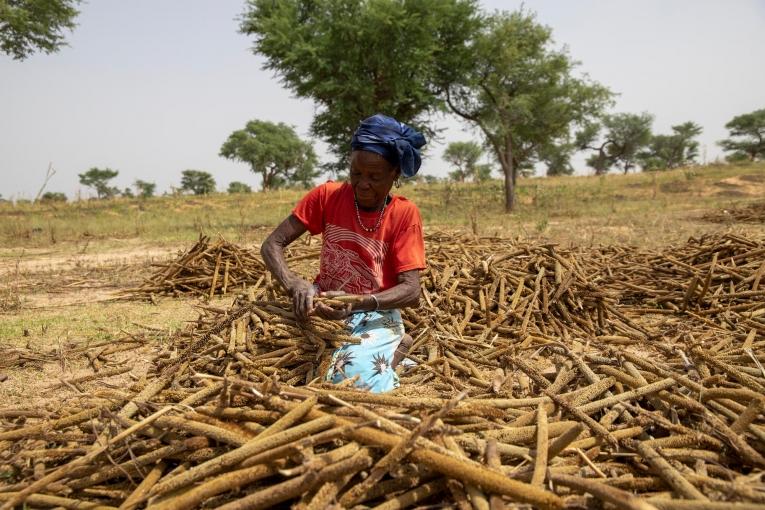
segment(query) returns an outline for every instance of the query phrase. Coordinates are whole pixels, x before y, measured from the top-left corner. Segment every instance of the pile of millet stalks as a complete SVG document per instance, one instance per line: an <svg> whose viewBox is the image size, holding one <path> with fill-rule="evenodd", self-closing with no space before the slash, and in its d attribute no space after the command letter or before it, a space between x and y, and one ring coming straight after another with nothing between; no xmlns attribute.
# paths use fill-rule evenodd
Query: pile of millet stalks
<svg viewBox="0 0 765 510"><path fill-rule="evenodd" d="M746 206L734 207L706 213L701 216L702 220L715 223L754 223L761 224L765 223L765 202L756 202Z"/></svg>
<svg viewBox="0 0 765 510"><path fill-rule="evenodd" d="M153 299L159 295L183 296L188 295L204 296L211 298L216 295L225 295L249 285L261 285L266 277L265 265L256 252L229 242L222 237L212 242L208 236L200 235L199 239L193 246L177 255L173 260L150 264L157 269L139 286L122 290L122 294L128 296ZM312 246L308 237L308 243L297 243L288 250L287 259L291 262L309 259L318 259L320 249L315 242Z"/></svg>
<svg viewBox="0 0 765 510"><path fill-rule="evenodd" d="M621 247L573 249L488 238L435 235L428 238L429 267L423 274L422 306L404 310L405 326L414 339L406 362L398 367L402 387L384 395L355 390L351 380L337 386L323 383L333 348L350 340L340 324L313 317L306 325L295 320L286 298L265 279L241 292L230 307L202 306L198 321L154 347L152 369L131 386L113 390L94 380L79 384L80 393L47 406L0 408L1 505L78 508L397 508L450 506L460 508L612 508L707 509L765 508L765 422L762 415L765 402L765 293L762 288L765 242L732 235L701 238L657 252Z"/></svg>

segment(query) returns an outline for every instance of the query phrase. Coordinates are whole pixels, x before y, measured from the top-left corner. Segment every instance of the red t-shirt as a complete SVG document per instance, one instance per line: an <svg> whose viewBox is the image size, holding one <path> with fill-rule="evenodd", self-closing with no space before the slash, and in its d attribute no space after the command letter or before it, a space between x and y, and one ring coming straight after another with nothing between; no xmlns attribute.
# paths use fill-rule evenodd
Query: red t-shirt
<svg viewBox="0 0 765 510"><path fill-rule="evenodd" d="M393 196L386 208L380 228L373 232L366 232L358 224L352 187L349 183L327 182L311 190L295 207L292 214L303 223L312 235L324 234L320 262L320 272L315 282L322 291L341 290L353 294L365 294L377 292L393 287L398 283L397 275L401 272L426 268L424 243L420 213L415 204L400 196ZM379 212L359 211L364 226L373 227L378 220Z"/></svg>

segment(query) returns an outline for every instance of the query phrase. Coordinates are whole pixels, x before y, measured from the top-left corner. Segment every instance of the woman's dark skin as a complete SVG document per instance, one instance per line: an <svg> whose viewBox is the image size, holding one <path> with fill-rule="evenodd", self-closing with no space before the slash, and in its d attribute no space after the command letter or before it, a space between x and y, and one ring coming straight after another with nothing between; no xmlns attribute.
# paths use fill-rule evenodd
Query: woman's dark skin
<svg viewBox="0 0 765 510"><path fill-rule="evenodd" d="M290 270L284 256L284 249L308 229L295 216L289 215L262 244L261 253L267 267L292 298L294 311L300 320L306 320L308 316L314 313L327 319L342 320L349 316L351 312L375 310L376 306L374 299L369 295L360 296L360 300L344 309L336 310L321 303L314 304L313 299L315 292L313 285ZM400 176L400 169L392 165L380 155L366 151L352 151L351 156L350 182L360 208L369 211L380 211L385 203L395 180ZM418 269L398 273L398 283L389 289L375 294L381 310L414 306L418 303L420 294L420 278ZM319 295L330 297L346 294L341 291L327 291Z"/></svg>

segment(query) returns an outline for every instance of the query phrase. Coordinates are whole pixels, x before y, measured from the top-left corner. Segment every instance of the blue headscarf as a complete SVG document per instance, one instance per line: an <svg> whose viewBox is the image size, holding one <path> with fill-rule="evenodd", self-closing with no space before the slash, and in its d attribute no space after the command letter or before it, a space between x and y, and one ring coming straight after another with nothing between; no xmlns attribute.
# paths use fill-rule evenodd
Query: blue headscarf
<svg viewBox="0 0 765 510"><path fill-rule="evenodd" d="M352 137L351 146L353 150L362 150L376 153L382 156L394 166L398 166L405 177L411 177L415 175L421 166L421 158L419 149L426 143L426 139L421 133L391 117L380 114L377 114L362 121Z"/></svg>

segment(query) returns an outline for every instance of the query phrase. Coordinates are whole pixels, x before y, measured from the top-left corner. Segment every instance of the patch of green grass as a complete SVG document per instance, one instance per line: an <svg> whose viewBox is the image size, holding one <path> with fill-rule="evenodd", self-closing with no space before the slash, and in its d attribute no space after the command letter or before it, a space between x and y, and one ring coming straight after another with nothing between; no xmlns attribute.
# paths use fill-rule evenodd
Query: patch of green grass
<svg viewBox="0 0 765 510"><path fill-rule="evenodd" d="M180 299L162 299L159 307L148 303L129 301L115 301L74 305L64 308L22 309L11 315L0 315L0 344L20 346L29 343L35 348L46 350L57 345L59 341L73 343L103 341L119 338L120 331L135 331L140 328L135 324L160 328L170 333L184 327L185 321L196 318L197 314L190 300Z"/></svg>

